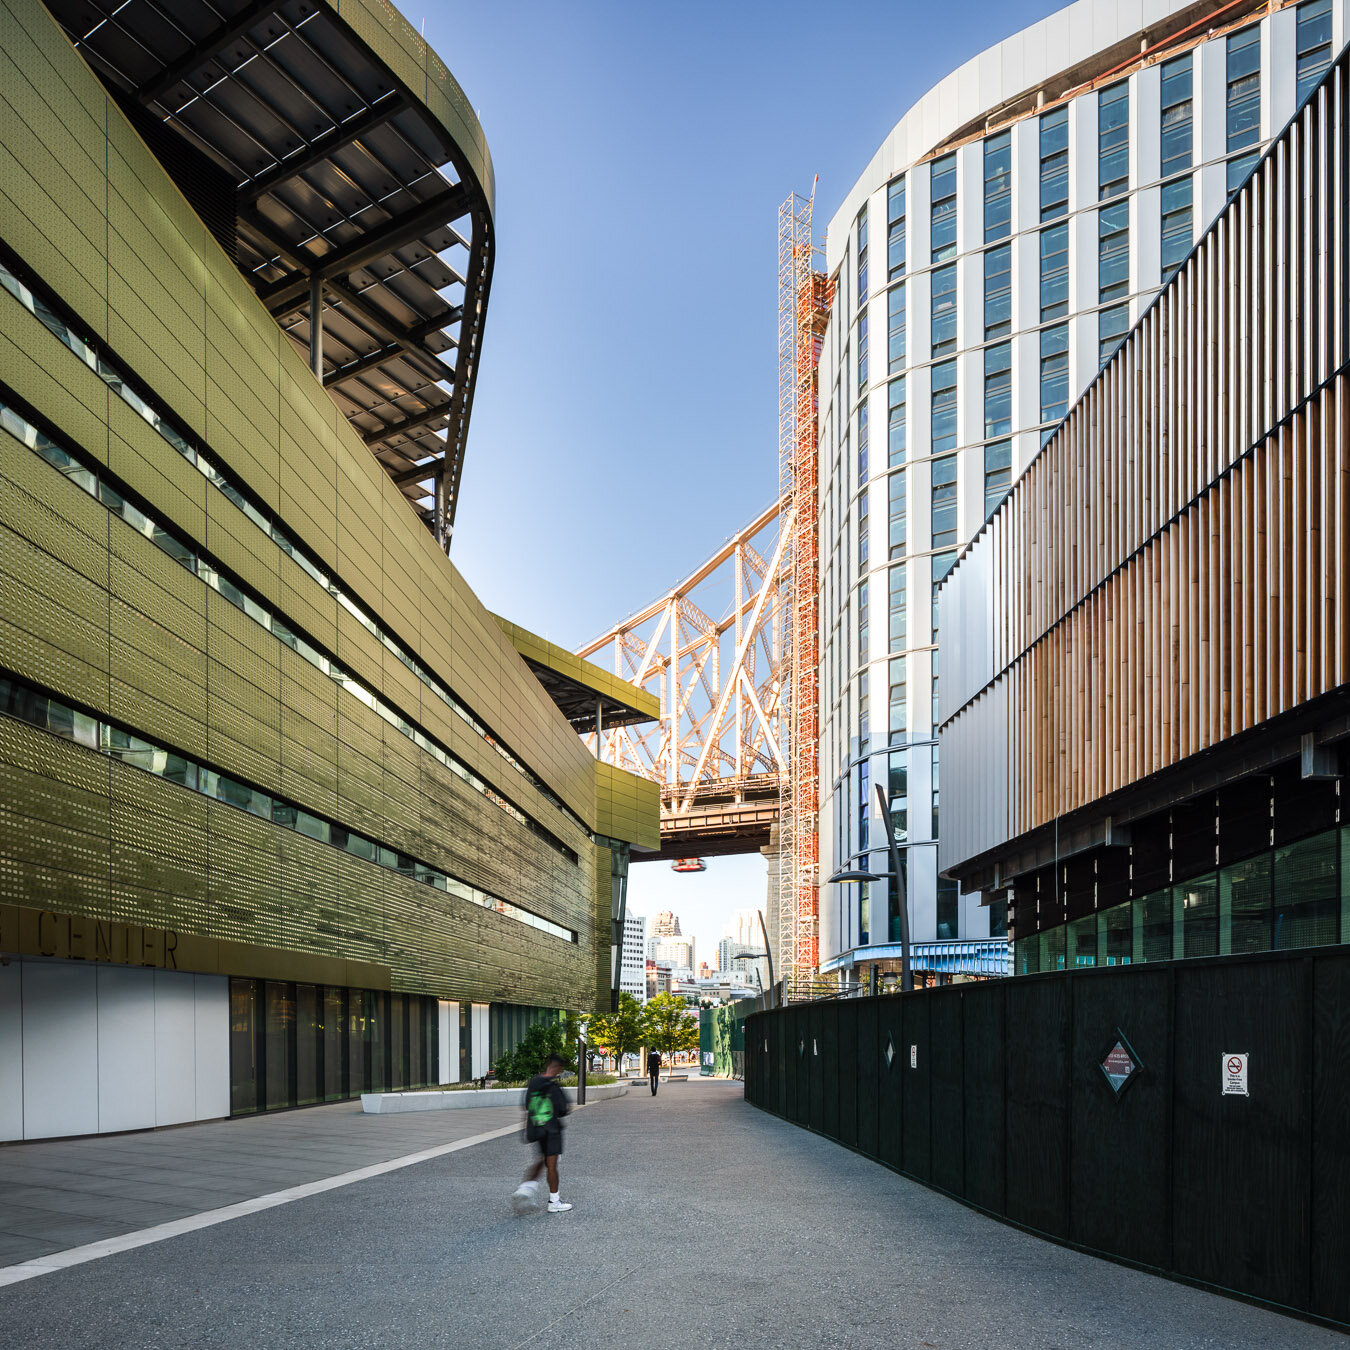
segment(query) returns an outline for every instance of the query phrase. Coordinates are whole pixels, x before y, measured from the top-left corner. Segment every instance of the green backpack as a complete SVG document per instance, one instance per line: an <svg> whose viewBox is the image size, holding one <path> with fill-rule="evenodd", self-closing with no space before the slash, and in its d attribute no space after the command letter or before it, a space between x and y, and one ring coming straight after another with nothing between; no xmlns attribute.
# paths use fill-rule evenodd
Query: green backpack
<svg viewBox="0 0 1350 1350"><path fill-rule="evenodd" d="M554 1120L555 1113L550 1091L531 1091L526 1104L527 1122L527 1141L536 1142L547 1130Z"/></svg>

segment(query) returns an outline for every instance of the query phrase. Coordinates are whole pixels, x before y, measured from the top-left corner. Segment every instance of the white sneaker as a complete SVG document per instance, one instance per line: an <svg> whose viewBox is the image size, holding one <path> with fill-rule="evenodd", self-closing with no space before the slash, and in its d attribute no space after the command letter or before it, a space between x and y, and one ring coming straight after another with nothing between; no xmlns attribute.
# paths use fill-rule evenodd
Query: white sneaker
<svg viewBox="0 0 1350 1350"><path fill-rule="evenodd" d="M523 1182L512 1195L511 1200L512 1209L518 1214L524 1214L538 1209L538 1197L535 1183Z"/></svg>
<svg viewBox="0 0 1350 1350"><path fill-rule="evenodd" d="M554 1201L550 1200L546 1210L550 1213L559 1213L568 1211L573 1207L571 1203L559 1201Z"/></svg>

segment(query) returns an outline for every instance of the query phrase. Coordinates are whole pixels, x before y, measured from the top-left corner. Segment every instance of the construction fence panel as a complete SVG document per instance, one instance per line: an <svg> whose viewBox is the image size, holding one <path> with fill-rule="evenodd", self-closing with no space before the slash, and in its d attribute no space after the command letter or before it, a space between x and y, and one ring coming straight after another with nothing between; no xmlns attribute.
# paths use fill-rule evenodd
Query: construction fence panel
<svg viewBox="0 0 1350 1350"><path fill-rule="evenodd" d="M929 1037L931 1002L901 997L901 1016L904 1035L904 1050L901 1076L902 1090L902 1165L909 1174L925 1182L931 1182L931 1049Z"/></svg>
<svg viewBox="0 0 1350 1350"><path fill-rule="evenodd" d="M1095 968L756 1012L746 1022L746 1097L751 1103L806 1126L996 1217L1074 1247L1350 1329L1350 1206L1350 944L1304 952L1270 953Z"/></svg>
<svg viewBox="0 0 1350 1350"><path fill-rule="evenodd" d="M902 1165L902 1089L905 1048L901 1015L901 998L892 996L866 1001L876 1003L878 1015L878 1038L880 1050L880 1061L876 1066L878 1081L877 1102L878 1124L878 1158L887 1165L898 1170Z"/></svg>
<svg viewBox="0 0 1350 1350"><path fill-rule="evenodd" d="M853 1041L845 1034L842 1040L851 1047L852 1059L846 1061L841 1077L852 1080L857 1150L873 1159L879 1158L879 1095L881 1070L884 1065L878 1041L879 999L868 999L857 1017L857 1039Z"/></svg>
<svg viewBox="0 0 1350 1350"><path fill-rule="evenodd" d="M834 1039L837 1050L835 1058L836 1070L834 1093L837 1104L839 1128L837 1138L850 1149L858 1149L857 1071L858 1049L864 1034L862 1017L856 1019L856 1026L851 1026L849 1018L836 1007Z"/></svg>
<svg viewBox="0 0 1350 1350"><path fill-rule="evenodd" d="M818 1004L820 1012L820 1040L819 1073L821 1084L821 1126L822 1132L843 1142L848 1142L842 1132L839 1105L839 1006L833 1003Z"/></svg>

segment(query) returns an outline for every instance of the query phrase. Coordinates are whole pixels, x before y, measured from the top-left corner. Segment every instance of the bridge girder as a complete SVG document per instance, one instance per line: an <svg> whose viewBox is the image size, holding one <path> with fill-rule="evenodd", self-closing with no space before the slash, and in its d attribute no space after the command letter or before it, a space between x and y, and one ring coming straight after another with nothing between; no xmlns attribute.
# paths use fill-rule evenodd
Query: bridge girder
<svg viewBox="0 0 1350 1350"><path fill-rule="evenodd" d="M586 739L600 759L662 784L663 857L667 844L710 856L762 848L777 814L779 775L785 755L779 672L784 631L786 510L781 501L760 514L668 592L577 651L585 659L609 664L615 674L659 696L662 714L657 724L614 729Z"/></svg>

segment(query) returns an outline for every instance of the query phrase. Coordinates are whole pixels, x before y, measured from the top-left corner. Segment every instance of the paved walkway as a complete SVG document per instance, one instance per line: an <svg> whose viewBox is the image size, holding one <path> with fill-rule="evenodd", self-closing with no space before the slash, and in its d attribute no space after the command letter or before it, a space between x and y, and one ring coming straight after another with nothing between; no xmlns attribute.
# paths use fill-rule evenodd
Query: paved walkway
<svg viewBox="0 0 1350 1350"><path fill-rule="evenodd" d="M516 1123L517 1113L509 1108L467 1108L444 1112L380 1116L363 1115L358 1101L323 1107L151 1132L60 1141L0 1145L0 1268L37 1259L54 1252L98 1241L375 1164Z"/></svg>
<svg viewBox="0 0 1350 1350"><path fill-rule="evenodd" d="M1069 1251L998 1224L819 1138L744 1105L739 1084L696 1080L589 1106L571 1122L562 1167L564 1193L577 1207L566 1215L513 1218L506 1203L527 1154L516 1137L500 1138L285 1205L0 1289L0 1347L26 1350L164 1347L452 1347L465 1350L638 1350L684 1343L730 1350L901 1347L923 1350L1077 1350L1081 1347L1252 1350L1345 1347L1340 1335ZM389 1155L428 1143L408 1137L409 1117L347 1118L339 1107L281 1117L291 1149L302 1150L306 1124L344 1151L352 1138L390 1141ZM274 1121L260 1120L140 1137L147 1146L213 1129L259 1145ZM263 1151L245 1144L235 1162L263 1164Z"/></svg>

